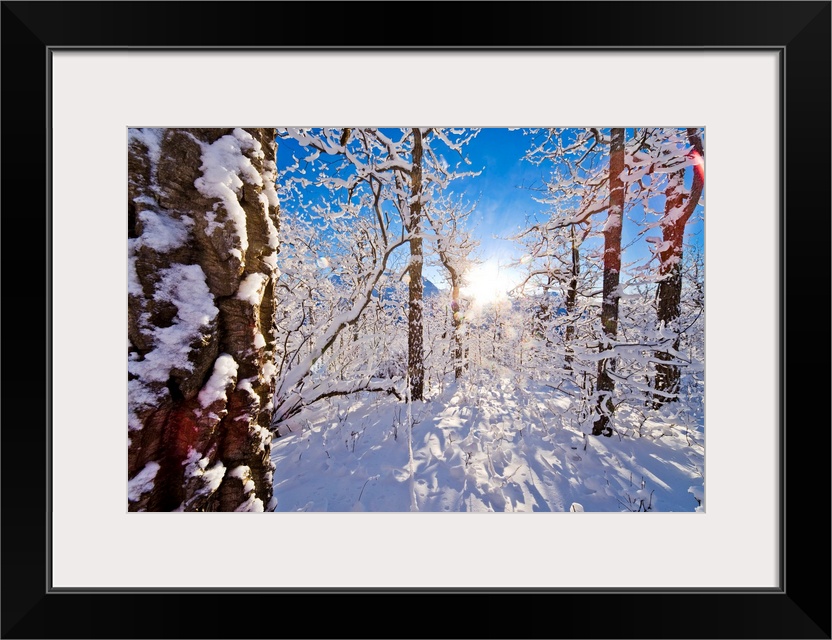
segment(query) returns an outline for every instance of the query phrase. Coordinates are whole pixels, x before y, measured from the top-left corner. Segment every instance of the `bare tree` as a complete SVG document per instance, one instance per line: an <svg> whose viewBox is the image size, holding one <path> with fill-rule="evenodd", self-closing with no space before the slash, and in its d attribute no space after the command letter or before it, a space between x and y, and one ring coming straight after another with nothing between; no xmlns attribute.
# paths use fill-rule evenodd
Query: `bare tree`
<svg viewBox="0 0 832 640"><path fill-rule="evenodd" d="M609 205L608 182L608 159L610 140L599 128L590 127L582 129L567 129L557 128L540 131L532 130L538 137L526 154L525 159L535 164L552 163L551 173L544 181L543 194L535 200L550 208L549 218L545 222L534 224L514 238L525 244L528 276L521 286L536 282L544 291L538 316L538 325L544 326L555 320L547 293L557 285L561 292L563 308L566 312L566 328L562 339L565 347L564 367L572 369L577 322L582 313L578 298L586 299L598 294L595 269L586 270L594 262L582 262L581 250L586 240L597 233L592 217L607 210Z"/></svg>
<svg viewBox="0 0 832 640"><path fill-rule="evenodd" d="M341 251L350 254L353 263L352 288L349 308L334 314L323 309L324 323L305 340L306 356L285 359L290 369L280 380L276 396L275 425L318 398L380 388L366 376L349 384L314 386L315 392L305 384L313 366L335 344L343 328L357 326L378 284L383 280L394 253L403 245L409 245L410 257L405 277L408 282L408 368L413 399L422 399L424 391L423 282L422 277L424 218L423 210L434 194L444 188L450 180L465 174L456 171L433 147L438 145L460 154L462 146L476 134L476 130L356 128L339 129L278 129L278 136L291 140L307 153L286 171L288 183L295 185L293 205L304 198L307 189L321 189L323 198L313 206L308 203L300 206L313 211L318 224L327 234L341 238ZM392 387L386 383L383 388L392 392Z"/></svg>
<svg viewBox="0 0 832 640"><path fill-rule="evenodd" d="M408 218L406 222L406 229L411 235L410 244L410 257L408 269L409 282L408 309L408 375L410 387L410 397L414 400L422 400L424 393L424 379L423 282L422 278L423 264L423 241L420 233L422 222L422 198L423 194L422 171L423 148L421 128L412 128L413 139L411 168L409 173L411 198Z"/></svg>
<svg viewBox="0 0 832 640"><path fill-rule="evenodd" d="M396 250L410 241L412 233L397 234L395 221L384 208L387 202L399 203L404 200L396 172L410 170L410 164L400 156L393 142L375 129L313 129L287 128L278 130L279 137L293 141L309 153L284 172L293 207L313 210L315 226L292 236L299 246L292 247L293 265L302 265L310 255L314 264L339 266L339 273L350 281L348 290L342 286L340 291L345 297L341 305L316 305L317 279L307 271L288 274L280 295L298 300L293 306L298 312L286 321L290 328L285 332L275 396L274 429L280 431L281 424L305 407L323 398L350 394L363 390L395 391L390 382L379 383L366 373L339 380L309 381L314 365L336 344L344 329L356 326L378 287ZM321 189L322 197L318 203L304 203L302 191L310 187ZM325 280L325 289L332 289L332 280ZM295 182L302 187L294 192L291 187Z"/></svg>
<svg viewBox="0 0 832 640"><path fill-rule="evenodd" d="M601 321L604 337L598 349L602 352L609 349L617 334L618 322L618 307L620 295L621 245L621 236L625 197L625 190L622 177L625 167L625 156L624 152L625 132L623 128L612 128L611 133L609 173L609 206L607 218L604 228L604 264ZM609 423L614 408L612 397L615 386L614 378L610 374L615 368L615 356L599 359L596 389L598 394L597 415L592 428L593 435L610 437L613 433Z"/></svg>
<svg viewBox="0 0 832 640"><path fill-rule="evenodd" d="M464 316L460 295L460 290L464 283L464 276L472 262L471 253L478 244L465 227L466 221L474 210L474 205L467 206L459 199L452 201L447 198L434 200L428 212L427 219L433 234L433 242L438 260L446 271L451 289L451 307L452 341L451 357L455 378L459 379L462 375L464 366L462 337Z"/></svg>
<svg viewBox="0 0 832 640"><path fill-rule="evenodd" d="M670 174L666 190L665 213L660 222L663 242L659 248L659 281L656 296L656 311L659 330L671 331L671 350L658 350L656 356L661 362L656 365L654 403L657 407L676 398L679 388L681 369L675 362L680 343L680 329L678 325L681 311L683 250L686 226L700 200L704 187L704 149L699 132L694 128L689 128L686 135L691 147L684 158L692 164L693 176L689 194L684 187L684 166Z"/></svg>

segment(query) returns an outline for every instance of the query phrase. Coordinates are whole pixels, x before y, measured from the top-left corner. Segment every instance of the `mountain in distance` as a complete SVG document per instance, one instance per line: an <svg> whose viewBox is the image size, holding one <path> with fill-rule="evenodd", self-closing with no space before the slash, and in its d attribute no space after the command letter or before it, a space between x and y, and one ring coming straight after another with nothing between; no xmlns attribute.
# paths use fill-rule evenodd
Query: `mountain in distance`
<svg viewBox="0 0 832 640"><path fill-rule="evenodd" d="M441 294L440 291L436 285L426 278L423 278L423 297L429 297Z"/></svg>
<svg viewBox="0 0 832 640"><path fill-rule="evenodd" d="M433 282L428 279L423 277L423 297L427 298L439 295L441 291ZM332 274L330 277L331 282L337 286L342 285L342 278L337 274ZM384 291L383 298L387 300L391 299L393 291L393 287L387 287ZM373 296L377 295L376 290L373 290Z"/></svg>

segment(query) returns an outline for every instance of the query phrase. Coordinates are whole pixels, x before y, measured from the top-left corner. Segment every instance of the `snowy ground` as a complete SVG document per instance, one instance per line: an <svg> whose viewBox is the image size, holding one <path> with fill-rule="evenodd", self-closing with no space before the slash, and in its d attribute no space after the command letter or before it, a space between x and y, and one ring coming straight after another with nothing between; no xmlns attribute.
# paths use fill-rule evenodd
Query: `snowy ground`
<svg viewBox="0 0 832 640"><path fill-rule="evenodd" d="M574 423L573 396L492 366L453 384L427 401L412 403L412 470L408 444L408 406L391 395L370 392L326 401L292 421L292 432L273 441L272 459L276 465L274 491L278 504L276 511L373 511L378 512L423 511L520 512L543 511L704 511L704 437L701 412L684 406L684 416L646 419L639 411L619 416L619 434L610 438L585 436Z"/></svg>

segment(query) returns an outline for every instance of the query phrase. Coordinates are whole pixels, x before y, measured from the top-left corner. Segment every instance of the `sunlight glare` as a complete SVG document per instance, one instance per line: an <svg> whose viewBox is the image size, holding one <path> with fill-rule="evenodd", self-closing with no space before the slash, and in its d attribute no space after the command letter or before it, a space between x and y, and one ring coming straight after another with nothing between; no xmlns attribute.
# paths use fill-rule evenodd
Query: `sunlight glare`
<svg viewBox="0 0 832 640"><path fill-rule="evenodd" d="M500 267L496 260L491 259L483 263L475 266L466 275L466 285L460 289L464 296L471 298L475 304L486 305L496 301L508 298L507 293L514 285L506 271Z"/></svg>
<svg viewBox="0 0 832 640"><path fill-rule="evenodd" d="M695 150L693 150L692 153L694 161L694 166L696 171L699 175L703 183L705 178L704 162L704 158Z"/></svg>

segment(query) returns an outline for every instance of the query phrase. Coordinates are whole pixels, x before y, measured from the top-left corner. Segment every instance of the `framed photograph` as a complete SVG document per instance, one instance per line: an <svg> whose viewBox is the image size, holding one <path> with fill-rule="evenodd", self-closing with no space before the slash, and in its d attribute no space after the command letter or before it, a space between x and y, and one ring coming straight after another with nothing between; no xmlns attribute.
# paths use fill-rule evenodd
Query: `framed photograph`
<svg viewBox="0 0 832 640"><path fill-rule="evenodd" d="M478 4L477 27L459 27L472 5L406 3L418 15L410 22L365 3L339 3L313 15L306 3L2 3L4 113L4 352L2 637L243 637L285 635L280 609L305 597L328 612L307 629L309 637L344 637L345 624L362 624L360 636L399 634L361 622L377 613L362 595L401 595L398 606L432 597L473 596L481 602L439 634L516 637L830 637L829 522L823 515L829 504L830 429L807 387L829 389L804 356L828 330L828 314L816 311L818 291L828 291L830 88L830 2ZM636 509L632 513L412 513L378 506L370 469L358 500L324 513L313 505L303 513L178 513L170 500L148 513L130 513L125 502L128 387L124 383L124 340L129 282L124 236L130 141L169 127L226 127L240 149L256 127L275 127L297 143L299 127L325 126L507 128L600 127L599 141L625 128L651 127L703 137L707 183L704 222L704 399L706 507L702 513ZM491 602L554 613L527 621L493 620ZM662 500L700 499L674 484ZM820 247L805 243L808 229L824 238ZM141 506L145 482L129 486ZM601 14L605 28L588 33Z"/></svg>

